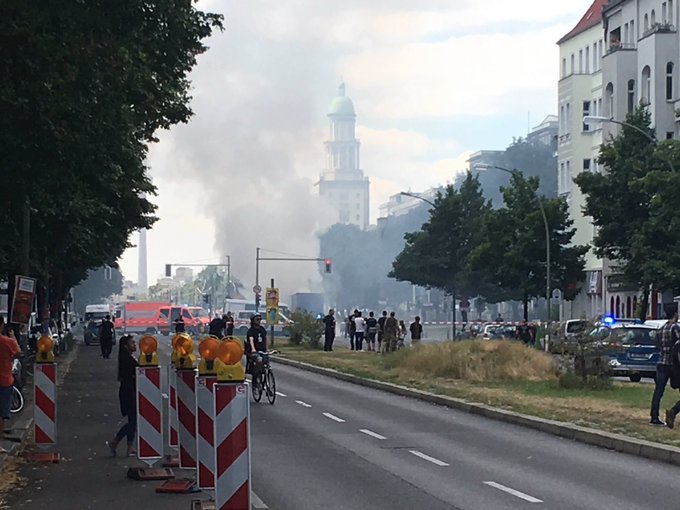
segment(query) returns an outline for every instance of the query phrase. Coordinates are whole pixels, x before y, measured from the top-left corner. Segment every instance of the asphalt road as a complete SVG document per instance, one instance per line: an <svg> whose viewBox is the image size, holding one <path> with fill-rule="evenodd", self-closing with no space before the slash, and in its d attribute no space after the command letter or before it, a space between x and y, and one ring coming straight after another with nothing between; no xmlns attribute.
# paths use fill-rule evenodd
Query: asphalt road
<svg viewBox="0 0 680 510"><path fill-rule="evenodd" d="M275 510L339 509L463 509L478 510L538 508L561 509L678 509L677 482L680 477L680 468L580 444L531 430L354 385L296 369L274 364L280 396L274 406L264 403L251 405L253 488Z"/></svg>

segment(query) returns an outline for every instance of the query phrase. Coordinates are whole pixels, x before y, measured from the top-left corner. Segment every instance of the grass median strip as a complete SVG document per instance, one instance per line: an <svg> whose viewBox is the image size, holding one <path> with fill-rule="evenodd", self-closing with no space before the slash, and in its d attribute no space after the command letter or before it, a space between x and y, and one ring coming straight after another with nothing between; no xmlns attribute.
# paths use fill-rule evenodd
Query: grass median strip
<svg viewBox="0 0 680 510"><path fill-rule="evenodd" d="M296 346L276 345L282 356L353 375L402 385L543 418L573 423L582 426L680 447L680 431L649 425L649 409L654 386L650 384L623 382L614 382L610 388L596 389L570 389L560 386L550 356L515 342L468 341L422 345L386 355L378 355L374 352L359 352L338 348L331 352L315 351ZM667 387L661 409L670 408L680 397L678 392Z"/></svg>

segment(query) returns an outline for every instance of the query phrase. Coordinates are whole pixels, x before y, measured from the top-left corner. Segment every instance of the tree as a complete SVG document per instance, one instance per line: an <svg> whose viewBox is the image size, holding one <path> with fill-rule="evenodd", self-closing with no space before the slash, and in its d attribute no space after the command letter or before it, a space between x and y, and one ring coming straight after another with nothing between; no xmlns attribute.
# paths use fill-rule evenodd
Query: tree
<svg viewBox="0 0 680 510"><path fill-rule="evenodd" d="M123 277L120 271L114 268L107 269L103 267L95 270L88 271L87 277L84 281L74 288L72 294L74 306L74 310L79 316L84 314L86 305L103 303L107 300L114 294L120 294L122 291Z"/></svg>
<svg viewBox="0 0 680 510"><path fill-rule="evenodd" d="M480 270L471 267L469 258L474 249L483 241L484 231L484 220L491 210L491 204L483 197L479 179L468 172L458 191L450 185L437 197L431 210L429 220L424 223L420 231L408 233L404 236L407 244L393 262L393 269L388 276L401 281L407 281L417 285L441 289L452 295L475 296L481 294L492 295L495 288L483 288Z"/></svg>
<svg viewBox="0 0 680 510"><path fill-rule="evenodd" d="M191 2L122 0L118 2L94 1L70 3L34 0L20 3L6 2L0 10L0 168L0 188L5 192L0 204L0 228L4 234L0 246L0 270L12 285L14 275L28 262L30 273L39 277L42 297L57 303L71 287L86 277L87 271L105 264L112 266L128 244L130 232L153 225L155 207L148 199L156 193L144 166L149 143L156 141L154 133L190 118L188 73L206 48L201 41L221 25L221 17L196 10ZM25 261L19 239L30 217L30 261Z"/></svg>
<svg viewBox="0 0 680 510"><path fill-rule="evenodd" d="M545 225L539 204L540 200L547 219L551 254L551 275L550 288L570 289L570 293L564 296L568 299L573 299L579 290L575 283L583 279L584 256L589 248L570 244L575 231L572 227L573 222L569 217L565 200L540 198L536 194L539 183L536 177L525 179L519 171L511 175L511 186L501 189L505 207L488 213L485 218L485 240L476 247L471 257L471 264L488 283L502 289L510 299L522 300L524 320L528 320L528 302L530 298L543 296L546 289L546 244Z"/></svg>
<svg viewBox="0 0 680 510"><path fill-rule="evenodd" d="M598 161L608 171L601 173L583 172L574 179L585 196L585 214L591 217L597 231L593 241L596 255L610 259L626 281L637 286L642 293L641 319L646 319L650 289L677 290L680 282L680 238L677 205L680 198L680 175L669 167L669 161L674 162L676 168L680 168L680 144L676 141L655 142L655 130L651 126L651 113L642 105L627 116L625 121L638 129L624 125L618 136L612 137L601 146Z"/></svg>

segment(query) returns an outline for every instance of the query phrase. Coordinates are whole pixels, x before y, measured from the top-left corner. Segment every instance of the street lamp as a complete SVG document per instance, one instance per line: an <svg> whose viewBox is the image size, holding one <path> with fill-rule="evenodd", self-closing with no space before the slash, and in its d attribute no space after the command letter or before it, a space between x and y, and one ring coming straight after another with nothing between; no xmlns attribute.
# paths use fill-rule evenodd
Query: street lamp
<svg viewBox="0 0 680 510"><path fill-rule="evenodd" d="M550 232L546 214L540 197L538 197L538 203L544 224L546 240L546 305L547 309L546 316L546 335L547 333L547 326L550 321L550 299L551 295L550 288L550 283L551 279L550 274L551 263L550 258ZM514 175L523 176L522 172L517 170L511 170L500 166L481 163L475 165L475 169L482 170L495 169Z"/></svg>
<svg viewBox="0 0 680 510"><path fill-rule="evenodd" d="M599 125L605 123L611 123L631 128L632 129L646 137L653 145L658 146L658 140L648 133L639 127L627 122L617 120L602 116L587 115L583 117L583 123L588 126ZM670 159L666 159L667 162L671 171L674 172L674 167Z"/></svg>
<svg viewBox="0 0 680 510"><path fill-rule="evenodd" d="M452 340L456 340L456 312L455 307L456 303L455 286L451 294L452 300L452 318L453 316L452 325ZM433 202L419 195L414 194L407 192L402 192L399 194L406 196L418 199L426 203L435 208L436 206Z"/></svg>

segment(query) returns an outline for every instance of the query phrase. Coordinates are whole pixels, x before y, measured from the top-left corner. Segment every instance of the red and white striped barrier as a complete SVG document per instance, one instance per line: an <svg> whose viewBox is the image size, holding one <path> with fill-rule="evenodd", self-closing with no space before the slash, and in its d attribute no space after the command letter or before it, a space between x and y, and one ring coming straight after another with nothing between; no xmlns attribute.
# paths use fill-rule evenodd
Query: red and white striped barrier
<svg viewBox="0 0 680 510"><path fill-rule="evenodd" d="M164 444L163 433L162 407L163 403L161 384L161 368L157 366L140 366L136 370L137 432L137 456L139 460L146 462L150 466L163 456L163 448Z"/></svg>
<svg viewBox="0 0 680 510"><path fill-rule="evenodd" d="M184 469L194 469L197 467L196 458L196 418L195 414L196 404L196 369L177 369L177 403L178 419L179 441L179 454L180 467Z"/></svg>
<svg viewBox="0 0 680 510"><path fill-rule="evenodd" d="M197 486L201 489L214 489L215 483L214 430L214 420L215 416L213 390L215 384L217 380L216 376L212 375L199 375L196 380L196 421L197 463L198 467L197 472Z"/></svg>
<svg viewBox="0 0 680 510"><path fill-rule="evenodd" d="M250 510L250 497L251 493L250 474L250 424L248 390L247 384L243 382L237 383L216 383L213 388L214 398L214 408L215 502L215 510Z"/></svg>
<svg viewBox="0 0 680 510"><path fill-rule="evenodd" d="M168 369L169 397L168 412L169 410L168 429L168 443L171 448L178 448L179 444L178 423L177 400L177 393L176 389L177 381L177 373L174 366L169 366Z"/></svg>
<svg viewBox="0 0 680 510"><path fill-rule="evenodd" d="M55 363L36 363L34 374L34 431L35 443L38 447L45 448L56 445L57 439L57 393L56 389L57 373Z"/></svg>

